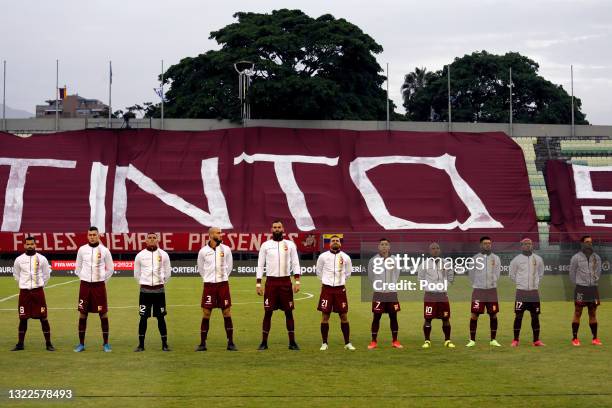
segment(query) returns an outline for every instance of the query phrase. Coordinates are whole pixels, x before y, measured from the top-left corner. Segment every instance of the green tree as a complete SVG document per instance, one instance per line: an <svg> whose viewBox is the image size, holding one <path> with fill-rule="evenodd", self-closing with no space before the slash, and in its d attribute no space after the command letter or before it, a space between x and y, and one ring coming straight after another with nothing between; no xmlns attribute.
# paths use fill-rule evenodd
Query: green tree
<svg viewBox="0 0 612 408"><path fill-rule="evenodd" d="M499 123L508 122L509 118L510 85L509 69L512 68L513 95L512 93L513 121L519 123L541 123L566 124L571 122L571 96L559 85L554 84L538 74L539 66L536 62L515 52L511 52L504 55L495 55L482 50L456 59L450 64L452 121L461 122L488 122ZM414 80L418 70L406 76L402 90L407 88L408 92L402 92L408 120L421 121L435 120L448 121L447 66L442 70L428 73L424 86L416 87ZM581 100L574 97L575 117L575 124L588 124L581 110Z"/></svg>
<svg viewBox="0 0 612 408"><path fill-rule="evenodd" d="M166 95L165 116L177 118L221 118L238 119L240 115L240 103L238 99L238 75L233 66L237 61L253 61L255 74L251 78L249 97L252 118L385 120L386 114L386 94L381 86L385 79L374 55L382 52L382 47L358 27L343 19L337 19L328 14L314 19L299 10L281 9L268 14L240 12L233 15L238 21L211 33L210 37L222 47L218 50L212 50L198 56L185 58L168 69L163 78L171 86ZM150 113L158 117L157 105ZM391 103L391 113L395 106Z"/></svg>

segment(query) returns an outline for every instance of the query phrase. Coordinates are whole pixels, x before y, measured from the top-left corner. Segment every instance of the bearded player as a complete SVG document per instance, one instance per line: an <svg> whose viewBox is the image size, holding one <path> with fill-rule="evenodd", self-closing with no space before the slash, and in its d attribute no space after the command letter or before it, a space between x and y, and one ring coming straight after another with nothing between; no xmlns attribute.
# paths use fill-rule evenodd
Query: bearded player
<svg viewBox="0 0 612 408"><path fill-rule="evenodd" d="M28 236L25 240L25 252L16 258L13 269L14 278L18 282L19 290L18 308L19 316L18 342L12 351L17 351L24 350L24 341L28 324L28 319L36 319L40 320L43 333L48 351L56 351L51 342L50 327L47 317L47 308L44 289L50 277L50 270L48 260L43 255L36 252L36 243L34 237Z"/></svg>
<svg viewBox="0 0 612 408"><path fill-rule="evenodd" d="M272 238L261 245L259 253L257 270L256 293L260 296L264 295L264 308L265 312L262 327L262 340L258 350L268 350L268 339L273 311L279 309L284 311L289 340L289 350L300 350L295 340L293 311L294 307L293 294L298 292L300 288L300 270L299 259L296 246L292 241L283 238L284 230L282 222L274 221L271 228ZM264 271L266 276L265 289L261 287ZM295 283L292 287L291 278L292 273L295 279Z"/></svg>

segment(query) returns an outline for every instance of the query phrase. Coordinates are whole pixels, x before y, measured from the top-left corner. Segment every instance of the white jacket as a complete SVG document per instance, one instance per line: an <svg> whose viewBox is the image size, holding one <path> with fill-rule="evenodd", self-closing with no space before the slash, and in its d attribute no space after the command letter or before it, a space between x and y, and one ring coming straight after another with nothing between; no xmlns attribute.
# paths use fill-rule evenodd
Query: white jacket
<svg viewBox="0 0 612 408"><path fill-rule="evenodd" d="M17 257L14 263L13 272L14 277L20 289L33 289L45 286L50 277L50 270L48 260L43 255L36 253L34 255L30 256L24 253Z"/></svg>
<svg viewBox="0 0 612 408"><path fill-rule="evenodd" d="M258 265L256 274L258 279L262 278L264 274L268 277L284 277L292 274L299 275L301 271L299 263L299 259L296 245L290 240L283 239L282 241L269 240L263 243L260 248L258 260Z"/></svg>
<svg viewBox="0 0 612 408"><path fill-rule="evenodd" d="M169 256L164 250L157 248L154 252L147 249L140 251L136 256L134 262L134 276L140 285L152 286L165 285L170 278L171 272L171 266Z"/></svg>
<svg viewBox="0 0 612 408"><path fill-rule="evenodd" d="M77 253L75 273L82 281L93 282L98 282L107 281L112 275L114 271L114 266L112 257L109 250L101 244L95 247L91 247L88 243L80 247Z"/></svg>
<svg viewBox="0 0 612 408"><path fill-rule="evenodd" d="M469 270L468 274L474 289L490 289L497 288L497 282L501 273L501 262L500 257L493 253L489 254L490 255L479 253L473 256L474 262L474 267Z"/></svg>
<svg viewBox="0 0 612 408"><path fill-rule="evenodd" d="M522 254L517 255L511 262L510 265L509 277L515 282L517 290L537 290L541 279L544 275L545 268L543 260L539 255L533 253L529 256Z"/></svg>
<svg viewBox="0 0 612 408"><path fill-rule="evenodd" d="M598 254L594 253L588 258L581 250L571 258L569 272L570 279L574 285L587 286L597 286L602 270L602 262L601 258Z"/></svg>
<svg viewBox="0 0 612 408"><path fill-rule="evenodd" d="M334 286L341 286L345 285L346 281L350 276L352 271L352 262L349 256L345 253L341 251L335 254L330 251L326 251L318 257L316 267L316 273L323 285Z"/></svg>
<svg viewBox="0 0 612 408"><path fill-rule="evenodd" d="M202 277L204 283L215 283L228 281L233 268L233 262L231 249L228 246L221 243L216 246L215 249L211 248L208 244L201 248L198 254L197 264L198 272Z"/></svg>

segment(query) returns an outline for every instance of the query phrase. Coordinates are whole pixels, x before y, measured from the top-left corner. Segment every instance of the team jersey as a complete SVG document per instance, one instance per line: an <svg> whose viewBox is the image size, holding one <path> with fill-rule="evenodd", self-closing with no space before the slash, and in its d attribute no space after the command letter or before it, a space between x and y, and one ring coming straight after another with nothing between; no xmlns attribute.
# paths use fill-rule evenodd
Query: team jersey
<svg viewBox="0 0 612 408"><path fill-rule="evenodd" d="M157 248L156 250L152 251L145 249L139 252L136 256L134 262L134 277L141 285L152 286L165 285L169 280L171 273L171 266L169 256L164 250Z"/></svg>
<svg viewBox="0 0 612 408"><path fill-rule="evenodd" d="M497 282L501 273L501 260L495 253L487 254L479 253L473 256L474 262L474 267L469 270L468 274L474 289L492 289L497 287Z"/></svg>
<svg viewBox="0 0 612 408"><path fill-rule="evenodd" d="M256 274L258 279L262 278L264 274L268 277L284 277L292 274L299 275L300 271L299 259L296 245L290 240L284 239L280 241L269 240L263 243L260 248L258 260L258 265Z"/></svg>
<svg viewBox="0 0 612 408"><path fill-rule="evenodd" d="M231 249L228 246L221 243L217 245L214 249L207 245L201 248L198 254L197 267L198 265L198 272L202 277L204 283L216 283L228 281L228 280L233 268L233 262Z"/></svg>
<svg viewBox="0 0 612 408"><path fill-rule="evenodd" d="M379 254L377 254L371 258L368 264L368 277L372 285L377 279L383 283L388 284L395 284L398 282L400 275L400 271L393 262L393 266L389 268L385 265L384 261L389 258L384 258ZM391 290L385 289L380 290L376 290L376 292L388 293L397 292ZM378 269L374 264L379 262Z"/></svg>
<svg viewBox="0 0 612 408"><path fill-rule="evenodd" d="M80 247L77 254L75 273L82 281L91 282L101 282L110 279L114 271L113 260L109 250L101 244L94 247L88 244L87 244Z"/></svg>
<svg viewBox="0 0 612 408"><path fill-rule="evenodd" d="M538 290L541 278L543 277L545 268L543 260L539 255L531 253L531 255L527 256L523 254L519 254L511 261L510 266L509 276L515 283L518 290Z"/></svg>
<svg viewBox="0 0 612 408"><path fill-rule="evenodd" d="M570 264L569 275L570 279L574 285L585 286L597 286L602 270L602 261L600 256L593 252L589 258L581 250L571 258Z"/></svg>
<svg viewBox="0 0 612 408"><path fill-rule="evenodd" d="M447 291L442 288L447 287L449 283L453 282L454 278L454 271L451 269L444 268L442 258L426 258L425 262L419 267L418 276L419 281L424 281L428 284L426 292L444 293ZM437 288L433 286L437 284Z"/></svg>
<svg viewBox="0 0 612 408"><path fill-rule="evenodd" d="M48 261L43 255L36 253L34 255L30 256L24 253L17 257L15 260L13 268L13 275L20 289L34 289L45 286L50 277L50 269Z"/></svg>
<svg viewBox="0 0 612 408"><path fill-rule="evenodd" d="M352 269L352 262L349 256L345 253L341 251L334 253L330 251L326 251L318 257L316 267L316 274L324 285L333 286L341 286L345 285L346 280L350 277Z"/></svg>

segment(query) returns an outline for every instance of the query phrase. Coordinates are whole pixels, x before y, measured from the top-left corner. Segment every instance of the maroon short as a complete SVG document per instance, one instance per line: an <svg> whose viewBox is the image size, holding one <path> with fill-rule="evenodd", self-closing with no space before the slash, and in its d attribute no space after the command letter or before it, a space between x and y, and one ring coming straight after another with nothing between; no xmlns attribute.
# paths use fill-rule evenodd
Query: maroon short
<svg viewBox="0 0 612 408"><path fill-rule="evenodd" d="M376 314L389 313L395 313L401 310L399 301L398 300L397 292L384 293L378 292L374 292L372 300L372 313Z"/></svg>
<svg viewBox="0 0 612 408"><path fill-rule="evenodd" d="M29 290L30 289L20 289L18 304L19 319L47 319L47 308L45 296L43 288L42 287Z"/></svg>
<svg viewBox="0 0 612 408"><path fill-rule="evenodd" d="M329 314L333 312L341 314L344 314L348 312L348 303L345 286L337 286L335 287L326 285L322 285L320 297L317 309L318 310L324 313Z"/></svg>
<svg viewBox="0 0 612 408"><path fill-rule="evenodd" d="M229 284L226 280L225 282L213 283L204 283L204 286L201 303L201 307L205 309L211 309L216 308L225 309L231 306L231 298Z"/></svg>
<svg viewBox="0 0 612 408"><path fill-rule="evenodd" d="M490 289L474 289L472 294L471 305L471 312L475 314L483 314L486 307L486 312L489 314L495 314L499 312L499 306L498 302L497 291L495 287Z"/></svg>
<svg viewBox="0 0 612 408"><path fill-rule="evenodd" d="M290 277L267 277L266 279L264 293L264 310L275 310L279 309L285 311L294 309L293 292L292 285Z"/></svg>
<svg viewBox="0 0 612 408"><path fill-rule="evenodd" d="M424 319L446 319L450 318L450 305L447 293L443 292L442 293L434 292L425 292L424 301Z"/></svg>
<svg viewBox="0 0 612 408"><path fill-rule="evenodd" d="M80 286L78 306L78 310L83 313L107 313L108 309L105 282L93 282L81 281Z"/></svg>

